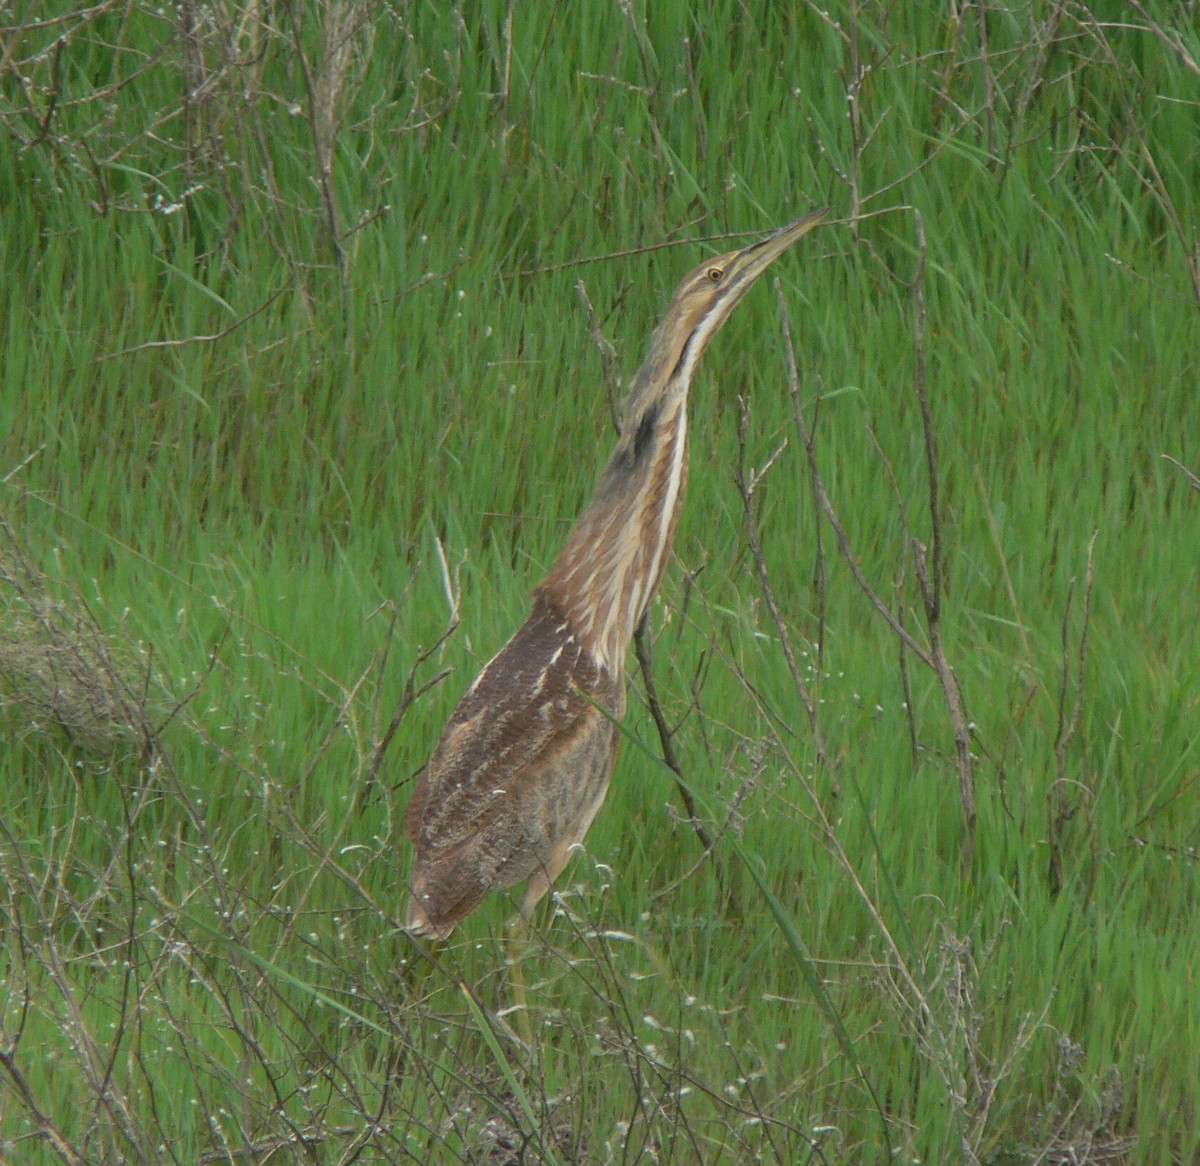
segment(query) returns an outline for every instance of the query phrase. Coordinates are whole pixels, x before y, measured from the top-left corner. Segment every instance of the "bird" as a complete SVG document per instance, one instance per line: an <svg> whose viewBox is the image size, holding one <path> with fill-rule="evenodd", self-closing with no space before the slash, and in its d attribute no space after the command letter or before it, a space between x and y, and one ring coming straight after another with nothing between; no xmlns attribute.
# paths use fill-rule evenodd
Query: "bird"
<svg viewBox="0 0 1200 1166"><path fill-rule="evenodd" d="M618 755L621 720L626 710L624 664L629 644L662 579L677 527L689 466L687 404L694 373L709 344L750 288L777 258L826 218L827 208L815 211L746 248L708 259L684 276L657 327L622 409L621 433L594 491L547 576L534 587L529 618L480 672L455 707L407 804L405 830L414 847L405 928L411 936L442 943L491 893L526 883L518 917L526 924L589 830L605 798Z"/></svg>

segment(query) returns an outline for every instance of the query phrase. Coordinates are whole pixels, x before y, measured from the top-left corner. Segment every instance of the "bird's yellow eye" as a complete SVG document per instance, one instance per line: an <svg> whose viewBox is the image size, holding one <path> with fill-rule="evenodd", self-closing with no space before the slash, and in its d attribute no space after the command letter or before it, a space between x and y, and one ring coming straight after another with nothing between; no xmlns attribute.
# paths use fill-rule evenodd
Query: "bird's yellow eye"
<svg viewBox="0 0 1200 1166"><path fill-rule="evenodd" d="M713 266L708 269L707 274L708 278L715 284L720 282L724 274L724 270L719 266Z"/></svg>

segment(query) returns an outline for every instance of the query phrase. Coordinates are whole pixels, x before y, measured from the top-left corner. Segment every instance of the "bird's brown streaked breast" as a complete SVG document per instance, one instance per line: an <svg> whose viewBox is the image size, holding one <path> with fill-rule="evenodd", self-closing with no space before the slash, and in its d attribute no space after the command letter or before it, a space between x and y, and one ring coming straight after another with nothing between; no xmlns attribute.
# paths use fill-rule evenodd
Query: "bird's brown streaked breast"
<svg viewBox="0 0 1200 1166"><path fill-rule="evenodd" d="M581 642L564 613L546 596L536 595L530 618L478 677L457 706L409 802L405 828L415 847L408 926L418 934L445 935L493 890L512 886L538 871L558 870L562 846L551 848L549 840L579 842L604 796L616 756L615 727L593 701L619 718L625 710L622 678L599 666Z"/></svg>

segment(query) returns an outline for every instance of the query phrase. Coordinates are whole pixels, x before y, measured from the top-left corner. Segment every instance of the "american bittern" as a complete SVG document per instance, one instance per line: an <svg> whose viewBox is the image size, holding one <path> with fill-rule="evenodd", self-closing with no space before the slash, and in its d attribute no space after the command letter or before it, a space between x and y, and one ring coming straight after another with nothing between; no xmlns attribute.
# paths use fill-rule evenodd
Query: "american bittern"
<svg viewBox="0 0 1200 1166"><path fill-rule="evenodd" d="M477 677L455 709L410 800L405 828L415 847L406 927L413 935L443 939L490 893L528 879L520 913L527 918L584 838L604 799L618 752L619 734L612 720L625 714L624 662L630 641L660 582L675 534L688 468L687 399L694 372L708 344L755 281L777 257L819 223L827 212L821 209L745 249L708 260L683 278L657 329L625 403L621 435L592 498L546 578L534 590L531 616Z"/></svg>

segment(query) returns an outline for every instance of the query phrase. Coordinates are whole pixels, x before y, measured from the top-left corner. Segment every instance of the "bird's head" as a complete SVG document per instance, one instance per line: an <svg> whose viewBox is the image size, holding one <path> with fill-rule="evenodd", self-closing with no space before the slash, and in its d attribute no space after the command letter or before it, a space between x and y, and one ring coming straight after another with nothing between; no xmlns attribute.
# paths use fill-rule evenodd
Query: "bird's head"
<svg viewBox="0 0 1200 1166"><path fill-rule="evenodd" d="M685 276L679 285L652 339L649 353L638 376L636 389L648 390L653 385L662 389L680 377L687 383L711 340L749 289L779 256L824 220L830 208L822 208L746 248L707 259Z"/></svg>

